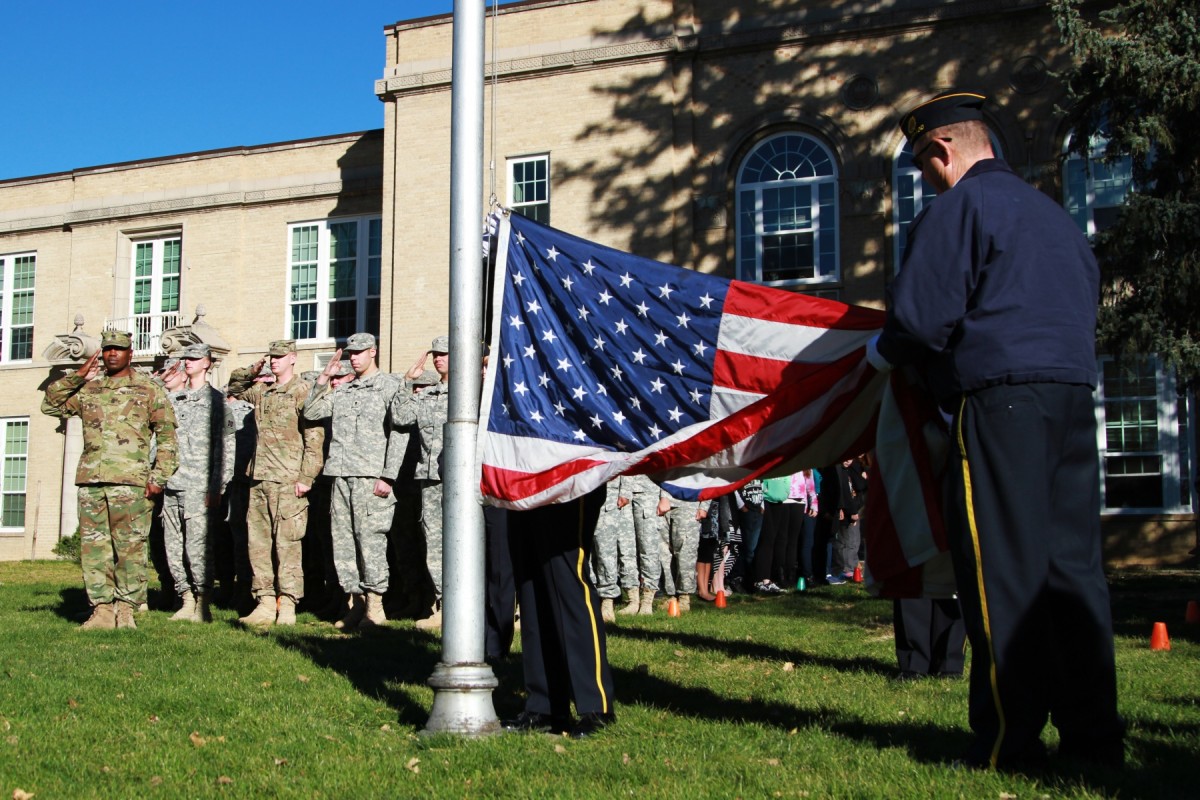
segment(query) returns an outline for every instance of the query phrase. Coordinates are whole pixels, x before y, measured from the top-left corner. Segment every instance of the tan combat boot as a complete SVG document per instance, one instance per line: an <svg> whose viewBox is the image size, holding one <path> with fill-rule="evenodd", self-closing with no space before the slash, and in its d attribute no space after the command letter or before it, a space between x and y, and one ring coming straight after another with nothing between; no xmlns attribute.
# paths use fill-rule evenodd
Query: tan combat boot
<svg viewBox="0 0 1200 800"><path fill-rule="evenodd" d="M440 630L442 626L442 613L440 601L435 601L429 616L416 622L415 627L420 630Z"/></svg>
<svg viewBox="0 0 1200 800"><path fill-rule="evenodd" d="M118 600L115 604L116 608L116 628L121 629L136 629L137 627L134 617L135 606Z"/></svg>
<svg viewBox="0 0 1200 800"><path fill-rule="evenodd" d="M364 617L365 611L364 597L360 594L351 594L348 599L347 612L341 619L334 623L334 627L339 630L351 630L358 626Z"/></svg>
<svg viewBox="0 0 1200 800"><path fill-rule="evenodd" d="M276 621L277 602L274 595L264 595L257 598L257 605L251 613L239 619L243 625L260 626L270 626Z"/></svg>
<svg viewBox="0 0 1200 800"><path fill-rule="evenodd" d="M643 588L641 591L641 600L638 611L638 615L651 615L655 612L653 606L656 590Z"/></svg>
<svg viewBox="0 0 1200 800"><path fill-rule="evenodd" d="M601 606L601 614L603 622L615 622L614 603L613 599L609 598L603 598Z"/></svg>
<svg viewBox="0 0 1200 800"><path fill-rule="evenodd" d="M678 603L679 612L682 613L690 611L690 594L680 594L676 596Z"/></svg>
<svg viewBox="0 0 1200 800"><path fill-rule="evenodd" d="M383 603L383 599L382 595L375 593L367 592L365 596L366 603L364 616L360 622L360 627L366 626L367 627L381 625L387 623L387 618Z"/></svg>
<svg viewBox="0 0 1200 800"><path fill-rule="evenodd" d="M195 608L193 621L201 623L212 623L212 616L210 606L210 594L198 591L195 595Z"/></svg>
<svg viewBox="0 0 1200 800"><path fill-rule="evenodd" d="M619 615L632 615L638 612L640 605L640 601L638 595L637 590L626 590L627 604L615 612Z"/></svg>
<svg viewBox="0 0 1200 800"><path fill-rule="evenodd" d="M113 602L96 604L93 608L91 616L86 621L81 624L79 630L115 629L116 625L115 611Z"/></svg>
<svg viewBox="0 0 1200 800"><path fill-rule="evenodd" d="M276 622L277 625L296 625L296 620L295 608L296 602L292 597L287 595L280 595L278 601L278 606Z"/></svg>
<svg viewBox="0 0 1200 800"><path fill-rule="evenodd" d="M181 594L182 602L182 607L169 619L179 621L196 621L196 599L194 594L190 590L186 590Z"/></svg>

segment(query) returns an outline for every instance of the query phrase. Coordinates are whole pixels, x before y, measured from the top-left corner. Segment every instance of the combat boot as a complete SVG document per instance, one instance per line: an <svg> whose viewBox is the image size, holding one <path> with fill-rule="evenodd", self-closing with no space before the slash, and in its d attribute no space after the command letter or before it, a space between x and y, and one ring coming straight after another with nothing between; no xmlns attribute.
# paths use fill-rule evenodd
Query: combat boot
<svg viewBox="0 0 1200 800"><path fill-rule="evenodd" d="M136 629L137 627L134 617L135 606L124 602L116 601L116 620L115 627L119 629Z"/></svg>
<svg viewBox="0 0 1200 800"><path fill-rule="evenodd" d="M281 595L278 599L278 608L276 622L277 625L286 625L290 626L296 624L296 618L295 609L296 601L291 597L287 595Z"/></svg>
<svg viewBox="0 0 1200 800"><path fill-rule="evenodd" d="M212 623L212 616L210 606L210 595L203 592L197 592L195 595L195 610L192 620L201 623Z"/></svg>
<svg viewBox="0 0 1200 800"><path fill-rule="evenodd" d="M690 611L690 594L680 594L676 596L680 613L684 613Z"/></svg>
<svg viewBox="0 0 1200 800"><path fill-rule="evenodd" d="M637 590L626 590L627 604L615 612L619 615L632 615L638 612L640 605L640 601L638 595Z"/></svg>
<svg viewBox="0 0 1200 800"><path fill-rule="evenodd" d="M642 588L641 593L641 601L638 610L638 615L652 615L654 612L653 604L656 593L655 589Z"/></svg>
<svg viewBox="0 0 1200 800"><path fill-rule="evenodd" d="M115 629L116 625L116 620L114 606L113 602L107 603L99 603L94 606L91 614L87 620L81 624L79 630Z"/></svg>
<svg viewBox="0 0 1200 800"><path fill-rule="evenodd" d="M251 613L237 620L244 625L259 626L268 626L274 623L276 619L277 603L274 595L264 595L257 598L257 605Z"/></svg>
<svg viewBox="0 0 1200 800"><path fill-rule="evenodd" d="M365 614L358 625L367 627L386 624L387 618L383 603L383 599L382 595L376 593L368 592L365 596Z"/></svg>
<svg viewBox="0 0 1200 800"><path fill-rule="evenodd" d="M416 622L415 627L420 630L440 630L442 626L442 613L440 601L435 601L429 616Z"/></svg>
<svg viewBox="0 0 1200 800"><path fill-rule="evenodd" d="M603 598L601 606L601 614L603 622L615 622L614 603L612 598Z"/></svg>
<svg viewBox="0 0 1200 800"><path fill-rule="evenodd" d="M196 598L192 591L186 590L181 594L182 602L182 607L169 619L179 621L196 621Z"/></svg>
<svg viewBox="0 0 1200 800"><path fill-rule="evenodd" d="M360 594L349 594L346 614L341 619L334 623L334 627L339 630L351 630L358 626L364 617L365 611L364 597Z"/></svg>

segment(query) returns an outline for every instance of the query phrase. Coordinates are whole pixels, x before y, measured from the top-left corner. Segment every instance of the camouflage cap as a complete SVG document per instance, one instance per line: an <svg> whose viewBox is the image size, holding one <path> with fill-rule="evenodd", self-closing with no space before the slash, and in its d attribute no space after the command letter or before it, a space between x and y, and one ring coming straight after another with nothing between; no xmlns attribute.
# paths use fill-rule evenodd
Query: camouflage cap
<svg viewBox="0 0 1200 800"><path fill-rule="evenodd" d="M296 344L294 339L287 339L283 340L276 340L271 342L268 348L268 355L271 357L281 357L296 352Z"/></svg>
<svg viewBox="0 0 1200 800"><path fill-rule="evenodd" d="M130 349L132 345L132 336L131 332L112 330L104 330L101 336L101 348L113 348Z"/></svg>
<svg viewBox="0 0 1200 800"><path fill-rule="evenodd" d="M449 354L449 336L443 335L433 339L430 352L437 353L444 353Z"/></svg>
<svg viewBox="0 0 1200 800"><path fill-rule="evenodd" d="M191 344L185 347L178 358L185 359L190 359L211 358L212 354L210 345L201 342Z"/></svg>
<svg viewBox="0 0 1200 800"><path fill-rule="evenodd" d="M441 376L435 370L424 370L421 375L411 381L413 386L430 386L435 385L441 381Z"/></svg>
<svg viewBox="0 0 1200 800"><path fill-rule="evenodd" d="M343 359L338 361L338 369L334 376L339 377L349 375L354 373L351 363L348 359Z"/></svg>
<svg viewBox="0 0 1200 800"><path fill-rule="evenodd" d="M360 352L377 347L375 336L369 333L364 332L360 332L351 335L347 340L345 347L343 349L344 352Z"/></svg>

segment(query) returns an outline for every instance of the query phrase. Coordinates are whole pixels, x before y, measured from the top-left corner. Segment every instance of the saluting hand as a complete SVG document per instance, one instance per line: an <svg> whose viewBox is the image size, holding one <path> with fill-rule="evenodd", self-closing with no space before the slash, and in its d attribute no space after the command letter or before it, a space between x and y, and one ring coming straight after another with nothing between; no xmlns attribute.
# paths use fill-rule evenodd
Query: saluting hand
<svg viewBox="0 0 1200 800"><path fill-rule="evenodd" d="M425 365L429 356L429 351L424 351L414 365L405 373L405 377L410 380L414 380L420 377L425 370Z"/></svg>
<svg viewBox="0 0 1200 800"><path fill-rule="evenodd" d="M101 370L99 362L101 351L97 349L78 369L76 374L88 381L96 378Z"/></svg>
<svg viewBox="0 0 1200 800"><path fill-rule="evenodd" d="M329 384L331 380L335 377L340 368L341 355L343 351L340 347L335 352L332 357L316 380L317 385L323 386Z"/></svg>

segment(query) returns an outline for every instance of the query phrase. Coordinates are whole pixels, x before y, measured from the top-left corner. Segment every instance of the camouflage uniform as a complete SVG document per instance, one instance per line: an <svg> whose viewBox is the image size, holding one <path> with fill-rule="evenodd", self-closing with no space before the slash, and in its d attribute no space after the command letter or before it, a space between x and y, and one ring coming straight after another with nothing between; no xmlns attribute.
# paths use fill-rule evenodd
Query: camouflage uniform
<svg viewBox="0 0 1200 800"><path fill-rule="evenodd" d="M629 491L631 511L634 524L638 567L643 589L657 591L662 584L665 564L670 564L670 555L666 545L665 521L656 513L661 492L660 487L643 474L623 477L622 491ZM674 585L671 581L667 594L673 594ZM670 581L669 568L666 577Z"/></svg>
<svg viewBox="0 0 1200 800"><path fill-rule="evenodd" d="M284 385L253 382L256 374L251 367L234 370L230 378L229 392L253 404L257 438L255 452L248 469L251 480L247 519L248 555L253 575L251 589L255 598L285 595L296 601L303 597L302 551L301 542L306 531L308 498L295 495L295 483L312 486L321 468L324 432L322 427L306 425L300 414L311 390L311 385L296 375Z"/></svg>
<svg viewBox="0 0 1200 800"><path fill-rule="evenodd" d="M667 549L667 556L663 563L665 578L675 588L666 591L667 595L689 595L697 592L696 567L701 523L696 519L699 503L678 500L671 497L671 510L663 516L665 523L662 530L663 540Z"/></svg>
<svg viewBox="0 0 1200 800"><path fill-rule="evenodd" d="M386 497L377 497L373 492L378 478L395 483L408 439L391 424L390 408L396 393L404 387L402 377L377 371L366 378L359 377L334 389L315 384L304 409L304 418L313 422L331 418L331 437L323 474L333 477L331 516L333 560L342 589L351 594L387 592L389 582L389 569L387 559L388 533L391 528L396 501L394 491Z"/></svg>
<svg viewBox="0 0 1200 800"><path fill-rule="evenodd" d="M136 607L146 602L147 539L153 512L153 501L145 496L147 480L164 487L176 468L175 415L163 389L150 378L135 372L126 377L114 378L104 375L91 381L72 373L48 385L41 408L44 414L64 419L73 416L81 417L84 443L76 474L78 490L82 573L87 594L93 606L119 601ZM150 453L152 438L158 443L152 466Z"/></svg>
<svg viewBox="0 0 1200 800"><path fill-rule="evenodd" d="M207 385L197 389L184 389L171 394L170 398L177 420L178 469L168 482L163 495L162 519L167 560L176 591L180 595L187 591L206 593L212 585L211 565L213 545L208 533L215 512L205 502L207 496L216 504L232 477L236 430L232 414L228 413L224 396L219 390Z"/></svg>
<svg viewBox="0 0 1200 800"><path fill-rule="evenodd" d="M592 566L597 592L601 598L614 599L621 596L621 589L636 589L639 585L636 563L636 547L631 503L619 508L617 504L618 497L622 495L623 484L627 479L618 477L611 480L595 533Z"/></svg>
<svg viewBox="0 0 1200 800"><path fill-rule="evenodd" d="M419 439L421 451L414 476L421 488L421 524L425 538L427 567L435 588L436 599L440 601L442 594L442 483L440 473L440 460L443 444L443 429L448 417L448 384L443 381L414 394L409 387L397 394L392 404L393 423L398 426L410 426Z"/></svg>

